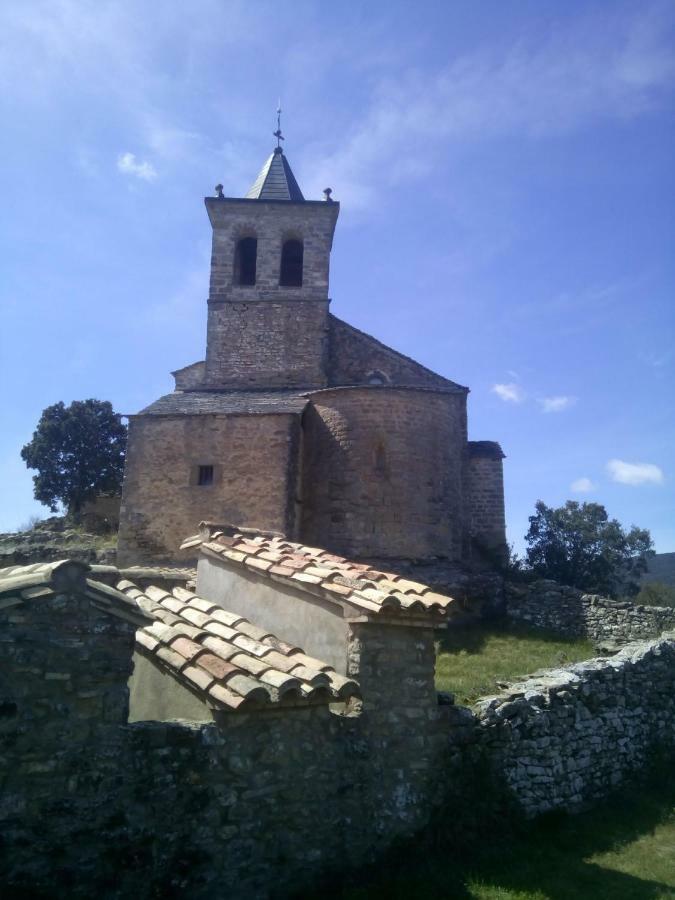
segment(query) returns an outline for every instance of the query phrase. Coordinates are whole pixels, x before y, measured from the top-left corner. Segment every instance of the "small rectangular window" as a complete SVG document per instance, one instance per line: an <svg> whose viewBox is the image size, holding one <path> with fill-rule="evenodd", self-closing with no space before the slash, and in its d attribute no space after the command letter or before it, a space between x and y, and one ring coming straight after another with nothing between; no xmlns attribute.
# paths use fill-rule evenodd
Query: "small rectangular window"
<svg viewBox="0 0 675 900"><path fill-rule="evenodd" d="M213 465L199 465L198 470L197 484L200 486L205 486L212 485L214 481L214 469Z"/></svg>

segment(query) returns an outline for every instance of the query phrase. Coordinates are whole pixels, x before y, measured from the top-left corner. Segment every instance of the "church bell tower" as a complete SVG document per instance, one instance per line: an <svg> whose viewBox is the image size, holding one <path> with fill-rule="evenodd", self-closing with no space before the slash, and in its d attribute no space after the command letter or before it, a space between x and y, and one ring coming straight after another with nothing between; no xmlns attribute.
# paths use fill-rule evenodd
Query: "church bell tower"
<svg viewBox="0 0 675 900"><path fill-rule="evenodd" d="M208 312L205 387L209 389L252 390L323 387L326 383L325 355L328 324L328 293L330 252L340 204L331 200L327 189L325 201L305 200L282 149L283 135L277 128L277 145L244 198L225 197L219 184L216 197L204 199L213 231L211 270Z"/></svg>

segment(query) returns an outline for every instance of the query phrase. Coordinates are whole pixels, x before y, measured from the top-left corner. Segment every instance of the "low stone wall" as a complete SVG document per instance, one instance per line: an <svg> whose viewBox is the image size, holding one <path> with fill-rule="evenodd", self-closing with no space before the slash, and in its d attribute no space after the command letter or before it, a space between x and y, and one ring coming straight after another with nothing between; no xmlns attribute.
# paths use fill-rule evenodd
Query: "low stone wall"
<svg viewBox="0 0 675 900"><path fill-rule="evenodd" d="M388 623L351 622L347 647L348 673L360 680L363 701L338 710L324 705L223 714L216 723L128 722L128 689L135 627L65 593L49 599L38 595L19 607L12 598L0 606L0 881L9 892L48 896L55 883L68 897L147 898L166 896L261 898L308 889L317 878L369 862L398 839L412 836L429 822L435 809L447 802L457 823L473 804L467 766L477 760L487 762L528 815L558 808L569 809L602 797L645 762L653 746L675 746L675 638L632 645L613 658L593 660L536 676L468 709L436 702L432 628Z"/></svg>
<svg viewBox="0 0 675 900"><path fill-rule="evenodd" d="M432 628L353 622L347 650L349 670L359 673L364 699L343 710L322 705L223 714L216 723L127 722L134 626L92 608L85 597L58 596L0 608L0 882L9 891L47 897L56 882L68 897L149 898L164 896L267 898L273 891L283 896L310 885L320 875L366 863L396 840L424 827L442 796L438 789L445 744L433 684L434 654Z"/></svg>
<svg viewBox="0 0 675 900"><path fill-rule="evenodd" d="M642 767L655 746L675 748L675 635L655 641L632 644L612 658L600 658L545 672L512 686L498 696L484 699L474 706L476 732L473 737L497 776L504 779L520 806L529 816L555 809L573 810L606 796L622 782L630 772Z"/></svg>
<svg viewBox="0 0 675 900"><path fill-rule="evenodd" d="M541 580L525 586L511 584L507 585L507 615L511 620L536 628L553 631L569 636L586 636L597 642L627 643L632 641L657 637L666 630L675 629L675 609L637 605L627 601L617 601L598 596L585 594L580 590L551 581Z"/></svg>

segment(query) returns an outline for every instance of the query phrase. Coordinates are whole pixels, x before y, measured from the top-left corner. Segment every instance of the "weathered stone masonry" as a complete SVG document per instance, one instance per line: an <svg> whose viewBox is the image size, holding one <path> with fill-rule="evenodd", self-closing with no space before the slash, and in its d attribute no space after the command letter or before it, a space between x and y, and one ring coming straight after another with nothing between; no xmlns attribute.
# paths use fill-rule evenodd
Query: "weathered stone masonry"
<svg viewBox="0 0 675 900"><path fill-rule="evenodd" d="M607 642L619 644L637 640L656 637L666 630L675 629L675 609L640 605L627 601L619 601L599 596L584 594L581 590L546 580L541 580L525 586L512 584L507 587L507 613L510 619L528 626L574 636L586 636L599 643Z"/></svg>
<svg viewBox="0 0 675 900"><path fill-rule="evenodd" d="M148 632L147 611L129 596L93 581L83 584L84 565L60 564L52 582L0 577L0 869L5 887L49 891L56 882L71 896L144 897L182 895L260 898L302 889L319 876L369 861L398 837L412 834L427 823L448 784L461 784L466 760L485 759L528 814L576 807L604 796L647 759L652 747L675 747L675 640L671 637L629 646L615 658L594 660L535 676L469 709L437 704L433 680L433 628L424 622L422 608L438 605L427 587L398 579L399 593L414 613L409 621L381 606L374 616L345 620L345 671L360 682L362 697L334 711L323 701L221 711L213 723L165 722L127 723L128 678L137 626ZM334 584L347 605L393 603L394 596L358 584L377 574L361 566L359 578L331 579L329 566L317 563L297 570L281 563L281 579L292 580L296 571L309 592L294 599L299 612ZM312 558L316 550L249 539L219 546L217 555L232 572L249 570L274 586L274 548ZM192 605L192 621L200 623L209 602ZM192 652L175 643L168 659ZM243 579L241 598L249 597L249 582ZM255 642L236 645L255 653ZM324 563L344 564L328 554ZM451 812L461 822L462 806Z"/></svg>
<svg viewBox="0 0 675 900"><path fill-rule="evenodd" d="M346 649L350 670L369 685L361 713L336 715L324 704L224 714L215 725L146 722L126 725L128 678L135 627L98 608L107 598L92 601L65 585L45 601L26 599L0 611L2 691L2 780L0 866L5 886L48 890L56 878L71 897L89 897L97 890L110 897L177 895L189 888L190 896L267 897L273 888L282 893L302 887L320 872L363 863L397 836L412 833L426 822L438 793L436 781L443 749L433 685L433 629L406 628L398 624L354 623Z"/></svg>
<svg viewBox="0 0 675 900"><path fill-rule="evenodd" d="M528 814L533 815L555 809L573 810L606 796L630 774L648 763L650 751L656 748L675 750L675 635L650 642L631 644L615 657L595 659L536 675L521 683L512 685L499 696L482 700L475 706L478 745Z"/></svg>

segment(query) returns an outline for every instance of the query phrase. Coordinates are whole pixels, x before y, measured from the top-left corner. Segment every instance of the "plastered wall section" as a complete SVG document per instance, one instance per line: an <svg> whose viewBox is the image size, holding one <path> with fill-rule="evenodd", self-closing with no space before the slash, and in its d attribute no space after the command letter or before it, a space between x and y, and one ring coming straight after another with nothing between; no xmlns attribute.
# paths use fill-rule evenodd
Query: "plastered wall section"
<svg viewBox="0 0 675 900"><path fill-rule="evenodd" d="M117 560L123 565L145 562L178 559L178 546L189 534L194 534L200 521L207 520L236 522L248 526L291 533L294 507L288 496L295 488L299 419L293 415L229 416L138 416L131 418L122 504ZM214 465L214 484L206 486L195 484L198 465Z"/></svg>
<svg viewBox="0 0 675 900"><path fill-rule="evenodd" d="M270 584L270 580L202 555L198 562L196 591L199 596L221 606L229 611L243 616L260 627L265 628L302 648L306 653L330 664L341 674L346 674L348 625L343 619L341 607L310 596L305 592L296 591L280 583Z"/></svg>
<svg viewBox="0 0 675 900"><path fill-rule="evenodd" d="M466 402L464 393L444 393L364 386L358 388L326 390L312 395L312 404L304 415L304 447L302 489L302 541L313 546L321 546L348 557L460 557L463 531L462 474L463 449L466 442Z"/></svg>

